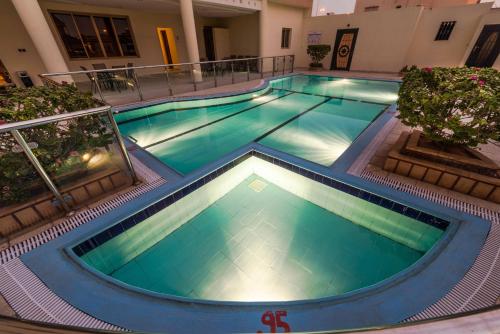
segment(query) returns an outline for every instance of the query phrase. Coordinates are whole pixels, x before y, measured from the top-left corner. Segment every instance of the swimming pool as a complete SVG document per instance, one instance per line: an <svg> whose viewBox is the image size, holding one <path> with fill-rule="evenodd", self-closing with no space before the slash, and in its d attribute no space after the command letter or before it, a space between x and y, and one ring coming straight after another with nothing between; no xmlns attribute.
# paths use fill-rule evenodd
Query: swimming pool
<svg viewBox="0 0 500 334"><path fill-rule="evenodd" d="M283 301L315 299L335 296L374 285L408 268L422 257L441 237L449 223L424 213L306 170L301 171L289 164L260 156L245 156L185 187L172 195L76 246L74 250L89 266L130 286L168 295L199 300L234 301Z"/></svg>
<svg viewBox="0 0 500 334"><path fill-rule="evenodd" d="M198 100L173 102L121 112L115 116L121 132L164 163L182 174L191 172L250 142L257 142L273 148L325 166L332 165L371 122L389 105L396 101L399 83L395 82L297 75L271 81L269 87L250 93L235 96Z"/></svg>

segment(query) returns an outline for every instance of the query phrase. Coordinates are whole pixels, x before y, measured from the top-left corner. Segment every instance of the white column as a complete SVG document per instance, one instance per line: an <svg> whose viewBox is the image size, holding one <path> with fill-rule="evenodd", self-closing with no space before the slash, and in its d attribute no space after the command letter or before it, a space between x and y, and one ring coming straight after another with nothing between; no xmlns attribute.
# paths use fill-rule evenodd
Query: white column
<svg viewBox="0 0 500 334"><path fill-rule="evenodd" d="M45 67L48 72L69 72L68 67L54 38L43 13L37 0L11 0L14 6L38 52ZM65 76L63 77L53 77L54 80L59 81L74 82L70 76Z"/></svg>
<svg viewBox="0 0 500 334"><path fill-rule="evenodd" d="M193 8L192 0L180 0L180 7L183 26L186 43L187 47L189 62L200 62L199 52L196 33L196 29ZM201 69L199 65L195 65L193 74L196 81L202 81Z"/></svg>
<svg viewBox="0 0 500 334"><path fill-rule="evenodd" d="M261 3L262 4L260 13L259 18L259 53L260 57L270 56L268 53L268 37L269 32L268 17L268 0L262 0Z"/></svg>

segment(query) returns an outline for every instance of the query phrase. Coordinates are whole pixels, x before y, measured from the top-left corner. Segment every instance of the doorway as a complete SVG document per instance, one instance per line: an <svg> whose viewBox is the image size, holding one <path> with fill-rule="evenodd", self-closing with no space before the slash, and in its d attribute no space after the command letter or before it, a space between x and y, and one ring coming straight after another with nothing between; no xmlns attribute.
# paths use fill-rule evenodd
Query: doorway
<svg viewBox="0 0 500 334"><path fill-rule="evenodd" d="M7 86L12 85L12 81L9 73L1 60L0 61L0 87L4 87Z"/></svg>
<svg viewBox="0 0 500 334"><path fill-rule="evenodd" d="M359 28L354 28L352 29L341 29L337 30L337 32L333 54L330 70L341 70L350 71L351 63L356 42L358 32Z"/></svg>
<svg viewBox="0 0 500 334"><path fill-rule="evenodd" d="M157 28L157 31L163 56L164 64L174 64L178 63L178 59L175 41L175 37L172 28Z"/></svg>
<svg viewBox="0 0 500 334"><path fill-rule="evenodd" d="M466 66L473 67L491 67L494 63L499 53L500 49L500 24L495 24L493 25L485 25L482 30L466 62Z"/></svg>
<svg viewBox="0 0 500 334"><path fill-rule="evenodd" d="M210 26L204 26L203 30L206 56L209 61L214 61L215 59L215 50L213 34L213 28Z"/></svg>

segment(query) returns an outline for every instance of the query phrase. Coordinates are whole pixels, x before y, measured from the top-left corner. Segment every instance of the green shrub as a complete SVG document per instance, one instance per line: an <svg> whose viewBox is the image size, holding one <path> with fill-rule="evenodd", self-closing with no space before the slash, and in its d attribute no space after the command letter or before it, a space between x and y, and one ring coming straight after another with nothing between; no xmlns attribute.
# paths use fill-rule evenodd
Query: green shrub
<svg viewBox="0 0 500 334"><path fill-rule="evenodd" d="M318 45L309 45L307 49L307 53L311 58L312 60L311 67L321 67L321 62L326 56L330 51L331 49L330 45L320 44L316 44Z"/></svg>
<svg viewBox="0 0 500 334"><path fill-rule="evenodd" d="M443 145L451 145L456 144L474 147L490 139L496 141L500 140L500 76L497 70L490 68L426 68L420 69L413 66L405 71L402 84L399 91L398 105L400 113L399 117L405 125L422 128L424 136L436 143Z"/></svg>
<svg viewBox="0 0 500 334"><path fill-rule="evenodd" d="M80 118L19 130L25 140L35 146L33 152L48 173L52 176L60 175L76 169L85 168L85 163L82 158L83 152L88 152L100 147L106 148L112 141L112 134L109 130L106 120L98 116L85 116ZM89 94L80 93L74 85L63 85L52 87L12 88L8 90L0 102L0 124L26 120L96 107L100 104ZM31 197L36 189L40 190L40 178L10 133L0 133L0 206L18 202Z"/></svg>

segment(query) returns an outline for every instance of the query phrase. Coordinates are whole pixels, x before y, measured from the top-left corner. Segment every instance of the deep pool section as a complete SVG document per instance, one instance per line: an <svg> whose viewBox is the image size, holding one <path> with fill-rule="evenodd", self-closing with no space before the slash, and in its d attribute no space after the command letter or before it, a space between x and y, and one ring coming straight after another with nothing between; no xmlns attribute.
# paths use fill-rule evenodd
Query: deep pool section
<svg viewBox="0 0 500 334"><path fill-rule="evenodd" d="M135 215L141 222L131 226L128 222L120 223L77 246L75 250L87 264L104 273L129 285L164 294L197 299L228 301L285 301L311 299L334 296L376 284L409 267L424 255L441 237L444 230L391 210L397 204L385 199L383 207L295 173L252 156L156 213L148 217L148 209ZM413 209L417 217L425 215Z"/></svg>
<svg viewBox="0 0 500 334"><path fill-rule="evenodd" d="M123 135L127 136L167 165L182 174L186 174L220 158L246 144L256 141L273 148L325 166L331 166L362 132L390 104L395 102L399 86L398 82L392 82L298 75L271 81L269 87L256 92L228 97L173 102L121 112L115 116Z"/></svg>
<svg viewBox="0 0 500 334"><path fill-rule="evenodd" d="M147 150L166 164L184 174L192 171L223 156L228 153L242 146L259 138L263 135L303 112L316 107L326 102L327 98L296 93L280 91L274 91L273 96L279 97L268 102L217 123L213 123L183 135L147 148Z"/></svg>

